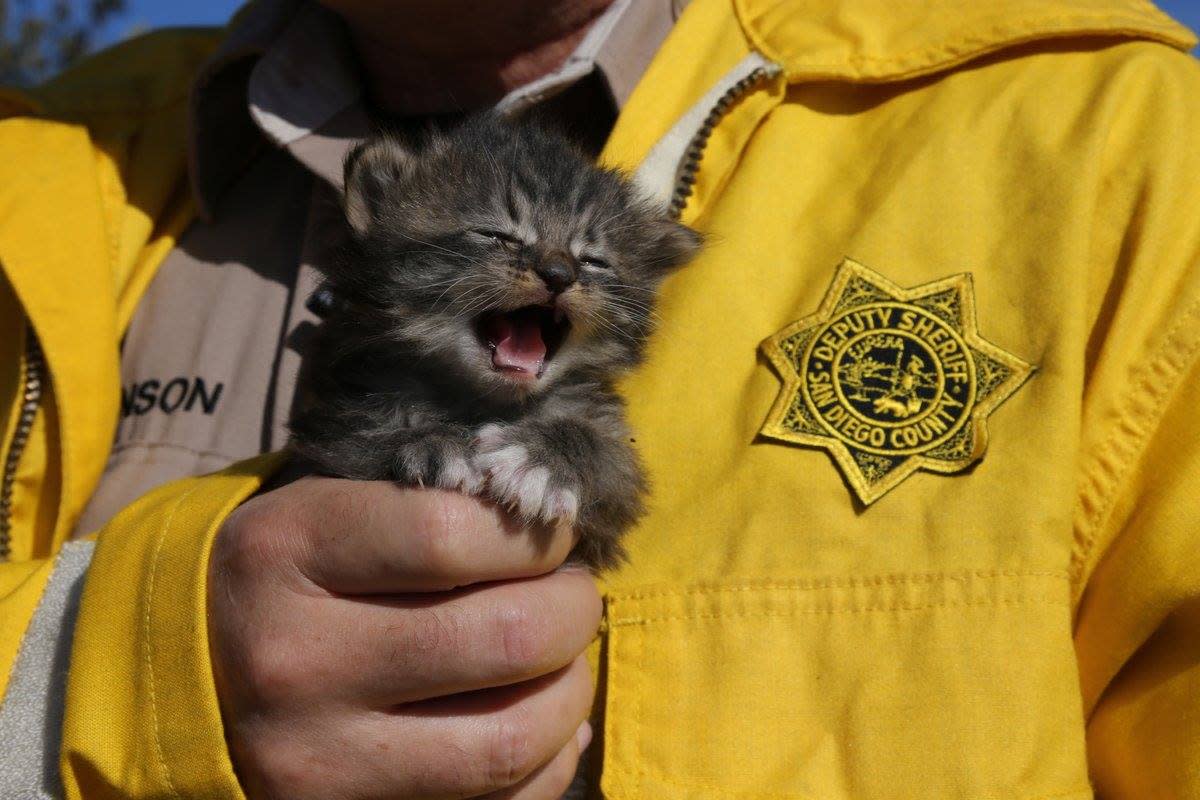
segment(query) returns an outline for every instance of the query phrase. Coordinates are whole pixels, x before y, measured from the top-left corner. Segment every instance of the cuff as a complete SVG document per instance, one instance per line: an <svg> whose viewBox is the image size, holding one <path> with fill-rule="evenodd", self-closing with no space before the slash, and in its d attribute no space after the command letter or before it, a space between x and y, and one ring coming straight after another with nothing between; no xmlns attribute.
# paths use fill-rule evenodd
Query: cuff
<svg viewBox="0 0 1200 800"><path fill-rule="evenodd" d="M213 541L228 513L253 494L284 462L282 454L271 454L234 465L216 474L173 482L143 497L116 516L100 533L84 588L71 654L62 741L61 767L67 798L121 797L130 799L173 796L244 800L227 751L210 661L206 620L207 566Z"/></svg>

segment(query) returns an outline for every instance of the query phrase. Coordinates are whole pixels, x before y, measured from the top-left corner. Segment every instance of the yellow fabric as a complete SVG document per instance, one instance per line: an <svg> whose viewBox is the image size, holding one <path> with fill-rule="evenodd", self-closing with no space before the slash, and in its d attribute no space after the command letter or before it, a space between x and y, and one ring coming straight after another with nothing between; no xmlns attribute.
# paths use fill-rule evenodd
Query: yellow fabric
<svg viewBox="0 0 1200 800"><path fill-rule="evenodd" d="M1025 43L1080 37L1149 39L1184 47L1191 35L1147 0L1003 0L994 3L975 0L909 0L900 9L893 0L792 0L786 3L769 0L732 0L754 48L784 67L791 82L836 79L867 82L888 82L941 72L981 56Z"/></svg>
<svg viewBox="0 0 1200 800"><path fill-rule="evenodd" d="M1109 0L885 3L878 0L693 0L619 119L604 158L631 169L675 120L753 48L785 69L735 104L712 132L684 218L708 234L706 254L668 281L649 361L623 388L654 487L649 516L630 537L631 564L604 579L608 622L602 650L603 788L610 800L653 798L962 798L966 800L1200 796L1198 500L1200 436L1194 410L1200 325L1200 66L1184 53L1194 39L1144 2ZM116 339L156 263L187 218L180 105L189 73L212 40L199 34L166 34L107 56L35 97L33 115L1 122L0 217L0 265L45 342L54 378L56 419L37 442L60 473L52 536L22 517L20 536L56 547L102 468L116 413ZM75 635L62 765L70 797L239 797L225 751L206 656L203 565L219 522L274 467L269 458L163 488L124 512L101 533ZM969 272L979 335L1038 369L990 418L983 459L957 474L914 473L868 507L857 501L826 451L757 437L784 385L758 344L816 311L846 256L906 289ZM27 563L0 568L0 657L9 665L44 567Z"/></svg>
<svg viewBox="0 0 1200 800"><path fill-rule="evenodd" d="M68 686L69 702L64 727L63 767L68 798L183 797L217 800L242 796L225 751L220 715L209 668L210 660L205 626L206 586L204 579L211 543L224 517L259 487L259 475L269 473L281 459L270 454L206 477L184 480L148 494L123 511L101 531L81 603ZM132 643L132 647L115 647L114 643Z"/></svg>
<svg viewBox="0 0 1200 800"><path fill-rule="evenodd" d="M651 466L651 514L632 536L630 566L609 578L603 786L608 798L1090 798L1089 773L1102 797L1188 797L1200 794L1200 713L1195 709L1198 567L1197 426L1184 410L1164 421L1166 402L1191 397L1180 385L1200 340L1200 218L1182 210L1196 207L1200 68L1192 59L1159 45L1113 41L1138 16L1146 37L1189 46L1192 39L1143 5L1111 4L1105 39L1028 36L1038 19L1087 13L1080 34L1105 28L1106 4L1039 3L1026 20L1008 3L971 4L1025 32L1004 42L1016 48L913 82L999 44L952 4L923 4L931 13L911 27L892 3L736 4L741 20L763 22L750 38L789 71L785 97L773 86L740 105L717 127L684 217L711 237L706 256L667 282L661 326L646 365L625 385L639 448ZM972 275L980 334L1039 368L1033 378L989 417L989 448L975 468L958 475L916 474L864 510L825 451L767 442L757 436L783 385L756 349L762 339L815 312L847 255L908 289L966 271ZM725 41L728 9L704 3L688 10L620 121L608 153L628 164L745 51ZM890 51L912 35L929 45L920 59ZM891 58L850 59L851 42L865 55L886 48ZM1158 451L1144 450L1154 432L1163 439Z"/></svg>
<svg viewBox="0 0 1200 800"><path fill-rule="evenodd" d="M27 556L44 557L56 550L69 533L101 474L115 430L119 398L118 344L139 297L161 259L189 219L191 201L186 182L185 128L188 79L216 41L215 33L152 34L111 50L35 92L25 105L29 113L0 120L0 152L12 155L0 161L0 259L6 278L36 329L46 357L54 387L51 406L43 403L39 419L51 415L62 432L42 423L26 450L25 459L48 464L46 490L60 485L57 505L44 528L18 516L17 529Z"/></svg>
<svg viewBox="0 0 1200 800"><path fill-rule="evenodd" d="M51 572L52 559L41 559L6 564L0 571L0 607L4 612L0 619L0 664L6 665L0 676L0 698L7 686L10 668L16 658L28 621L32 616Z"/></svg>

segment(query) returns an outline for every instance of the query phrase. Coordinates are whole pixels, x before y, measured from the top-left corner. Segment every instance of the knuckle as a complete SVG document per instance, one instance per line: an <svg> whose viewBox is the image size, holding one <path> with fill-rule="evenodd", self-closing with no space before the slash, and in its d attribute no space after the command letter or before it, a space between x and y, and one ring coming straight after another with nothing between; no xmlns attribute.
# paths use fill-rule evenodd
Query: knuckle
<svg viewBox="0 0 1200 800"><path fill-rule="evenodd" d="M495 723L491 731L487 755L486 775L489 785L496 787L508 787L518 782L534 770L540 764L532 744L532 732L530 722L525 714L513 713Z"/></svg>
<svg viewBox="0 0 1200 800"><path fill-rule="evenodd" d="M286 510L286 505L263 496L251 500L234 510L224 523L214 545L214 561L232 569L255 570L278 561L295 527Z"/></svg>
<svg viewBox="0 0 1200 800"><path fill-rule="evenodd" d="M256 706L267 708L285 707L305 693L305 688L311 680L312 670L300 649L265 640L243 654L244 681L248 695L252 698Z"/></svg>
<svg viewBox="0 0 1200 800"><path fill-rule="evenodd" d="M227 568L254 562L249 544L255 536L259 524L256 518L257 514L253 507L256 502L252 500L234 510L223 524L214 543L212 557L213 562Z"/></svg>

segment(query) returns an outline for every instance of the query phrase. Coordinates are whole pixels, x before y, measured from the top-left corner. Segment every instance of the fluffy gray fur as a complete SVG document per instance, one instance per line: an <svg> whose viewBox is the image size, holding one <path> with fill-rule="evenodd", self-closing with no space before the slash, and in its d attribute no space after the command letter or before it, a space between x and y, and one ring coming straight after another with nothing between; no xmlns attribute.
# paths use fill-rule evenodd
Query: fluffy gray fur
<svg viewBox="0 0 1200 800"><path fill-rule="evenodd" d="M654 301L661 278L696 254L701 238L640 196L619 173L594 166L564 140L532 124L482 114L413 142L382 135L353 150L344 167L347 243L325 272L336 301L306 365L305 407L292 423L294 450L324 473L359 479L385 479L487 495L531 523L573 522L579 538L572 558L600 570L623 559L621 536L642 513L646 482L612 381L638 363L652 326ZM542 320L548 356L536 374L499 368L487 333L489 320L519 309Z"/></svg>

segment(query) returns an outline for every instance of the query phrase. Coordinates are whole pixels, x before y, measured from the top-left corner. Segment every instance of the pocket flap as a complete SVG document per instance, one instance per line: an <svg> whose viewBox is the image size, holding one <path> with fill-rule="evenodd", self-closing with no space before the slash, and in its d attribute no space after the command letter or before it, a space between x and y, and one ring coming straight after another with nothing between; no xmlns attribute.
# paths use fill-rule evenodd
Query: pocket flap
<svg viewBox="0 0 1200 800"><path fill-rule="evenodd" d="M1089 799L1082 713L1071 634L1067 575L1040 572L964 572L950 574L912 574L838 580L734 584L620 593L609 596L603 790L608 800L715 798L822 800L1036 799Z"/></svg>

